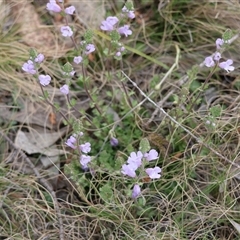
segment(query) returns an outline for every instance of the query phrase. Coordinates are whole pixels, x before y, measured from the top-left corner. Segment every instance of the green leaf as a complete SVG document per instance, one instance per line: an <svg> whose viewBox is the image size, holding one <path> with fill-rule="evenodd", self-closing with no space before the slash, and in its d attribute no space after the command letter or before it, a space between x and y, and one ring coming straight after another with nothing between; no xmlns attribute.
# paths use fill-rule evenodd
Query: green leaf
<svg viewBox="0 0 240 240"><path fill-rule="evenodd" d="M221 112L222 110L220 105L215 105L217 106L214 106L210 108L210 112L211 114L214 118L219 117L221 116Z"/></svg>
<svg viewBox="0 0 240 240"><path fill-rule="evenodd" d="M139 150L143 153L145 153L149 151L151 147L150 148L150 144L147 138L143 138L140 142L139 146Z"/></svg>
<svg viewBox="0 0 240 240"><path fill-rule="evenodd" d="M100 196L102 199L103 200L106 202L111 202L111 201L113 198L113 193L112 188L109 183L106 183L106 184L102 186L99 190Z"/></svg>

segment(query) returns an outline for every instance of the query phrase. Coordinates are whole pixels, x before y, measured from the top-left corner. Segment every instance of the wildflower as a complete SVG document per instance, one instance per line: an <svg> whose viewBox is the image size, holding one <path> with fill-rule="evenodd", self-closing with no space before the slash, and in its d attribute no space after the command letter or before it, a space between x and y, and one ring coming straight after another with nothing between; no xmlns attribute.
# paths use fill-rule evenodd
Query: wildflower
<svg viewBox="0 0 240 240"><path fill-rule="evenodd" d="M135 171L137 170L137 166L133 164L125 164L121 166L123 167L122 168L121 172L125 175L129 175L128 176L133 178L136 177L136 173Z"/></svg>
<svg viewBox="0 0 240 240"><path fill-rule="evenodd" d="M41 54L38 54L36 58L33 60L38 63L39 63L43 62L44 58L44 55L40 53Z"/></svg>
<svg viewBox="0 0 240 240"><path fill-rule="evenodd" d="M29 60L25 63L24 63L22 67L23 71L24 71L31 74L36 74L35 66L34 65L32 61L30 60Z"/></svg>
<svg viewBox="0 0 240 240"><path fill-rule="evenodd" d="M112 138L111 136L110 141L111 146L116 147L118 144L119 143L117 138L113 137Z"/></svg>
<svg viewBox="0 0 240 240"><path fill-rule="evenodd" d="M156 160L158 157L158 152L154 149L152 149L148 152L150 153L145 153L144 155L144 159L145 157L147 161Z"/></svg>
<svg viewBox="0 0 240 240"><path fill-rule="evenodd" d="M100 28L104 31L112 31L114 29L114 25L120 20L118 18L114 16L114 17L112 16L110 16L105 19L107 20L102 21Z"/></svg>
<svg viewBox="0 0 240 240"><path fill-rule="evenodd" d="M73 6L69 6L71 7L68 7L65 9L65 13L71 15L74 13L75 9L75 7Z"/></svg>
<svg viewBox="0 0 240 240"><path fill-rule="evenodd" d="M64 84L66 85L63 85L60 89L61 92L66 95L69 94L69 89L68 85Z"/></svg>
<svg viewBox="0 0 240 240"><path fill-rule="evenodd" d="M134 19L135 18L135 14L134 11L129 11L128 14L127 14L130 19Z"/></svg>
<svg viewBox="0 0 240 240"><path fill-rule="evenodd" d="M140 195L141 191L140 186L137 184L135 184L133 188L132 194L132 198L135 199Z"/></svg>
<svg viewBox="0 0 240 240"><path fill-rule="evenodd" d="M83 58L80 56L74 57L74 61L73 59L74 63L78 64L82 62Z"/></svg>
<svg viewBox="0 0 240 240"><path fill-rule="evenodd" d="M161 177L160 172L161 174L161 168L159 167L155 167L153 168L147 168L145 171L151 179L161 178L159 177Z"/></svg>
<svg viewBox="0 0 240 240"><path fill-rule="evenodd" d="M221 54L218 52L216 52L214 56L214 60L217 61L219 61L221 58Z"/></svg>
<svg viewBox="0 0 240 240"><path fill-rule="evenodd" d="M39 79L41 85L44 86L48 85L50 83L51 79L52 78L48 75L39 75L38 79Z"/></svg>
<svg viewBox="0 0 240 240"><path fill-rule="evenodd" d="M219 49L220 49L223 44L224 44L224 40L219 38L216 40L216 48Z"/></svg>
<svg viewBox="0 0 240 240"><path fill-rule="evenodd" d="M204 61L205 66L208 67L213 67L215 64L215 62L214 62L212 57L210 56L208 57L206 57Z"/></svg>
<svg viewBox="0 0 240 240"><path fill-rule="evenodd" d="M118 51L118 53L117 51L115 55L118 57L122 56L121 55L121 52Z"/></svg>
<svg viewBox="0 0 240 240"><path fill-rule="evenodd" d="M141 160L142 160L143 155L141 151L139 151L136 153L134 152L130 153L130 157L128 158L127 163L132 164L130 165L135 165L136 167L136 169L141 166L142 162Z"/></svg>
<svg viewBox="0 0 240 240"><path fill-rule="evenodd" d="M95 46L92 44L88 44L86 45L86 49L85 53L86 55L90 54L90 53L95 51Z"/></svg>
<svg viewBox="0 0 240 240"><path fill-rule="evenodd" d="M66 37L70 37L74 34L73 33L72 29L68 26L62 26L61 29L62 36Z"/></svg>
<svg viewBox="0 0 240 240"><path fill-rule="evenodd" d="M91 150L91 144L89 142L85 142L87 143L82 144L79 146L81 151L85 153L89 153Z"/></svg>
<svg viewBox="0 0 240 240"><path fill-rule="evenodd" d="M223 62L219 63L219 67L227 71L227 72L232 71L235 69L234 66L230 66L233 64L233 60L231 59L229 59L225 62Z"/></svg>
<svg viewBox="0 0 240 240"><path fill-rule="evenodd" d="M72 71L68 74L70 74L70 76L74 76L75 72L76 71Z"/></svg>
<svg viewBox="0 0 240 240"><path fill-rule="evenodd" d="M69 136L71 137L67 139L67 142L65 142L67 146L68 146L73 149L76 149L76 138L72 136Z"/></svg>
<svg viewBox="0 0 240 240"><path fill-rule="evenodd" d="M51 0L49 1L51 2L47 3L46 7L47 5L47 10L55 12L57 12L57 13L62 11L61 7L57 4L55 0Z"/></svg>
<svg viewBox="0 0 240 240"><path fill-rule="evenodd" d="M124 25L124 26L119 28L118 30L119 34L125 35L126 37L132 34L132 32L129 28L129 25Z"/></svg>
<svg viewBox="0 0 240 240"><path fill-rule="evenodd" d="M88 167L87 163L88 164L91 160L91 157L83 154L82 156L81 154L80 160L80 164L81 164L83 169L87 169Z"/></svg>

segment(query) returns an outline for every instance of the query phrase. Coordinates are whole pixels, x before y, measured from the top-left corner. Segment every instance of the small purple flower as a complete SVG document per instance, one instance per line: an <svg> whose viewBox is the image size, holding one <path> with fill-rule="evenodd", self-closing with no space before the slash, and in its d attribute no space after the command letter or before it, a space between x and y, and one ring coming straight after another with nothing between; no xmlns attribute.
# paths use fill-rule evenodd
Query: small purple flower
<svg viewBox="0 0 240 240"><path fill-rule="evenodd" d="M27 61L27 62L23 64L22 69L24 71L31 74L36 74L35 66L34 65L32 61L30 60Z"/></svg>
<svg viewBox="0 0 240 240"><path fill-rule="evenodd" d="M125 47L122 46L120 49L121 52L125 51Z"/></svg>
<svg viewBox="0 0 240 240"><path fill-rule="evenodd" d="M47 3L46 7L47 5L47 10L55 12L57 12L57 13L62 11L61 7L57 4L55 0L51 0L49 1L51 2Z"/></svg>
<svg viewBox="0 0 240 240"><path fill-rule="evenodd" d="M111 136L110 141L111 146L115 147L118 146L119 142L117 138L113 137L112 138Z"/></svg>
<svg viewBox="0 0 240 240"><path fill-rule="evenodd" d="M141 166L142 162L142 159L143 155L141 151L139 151L136 153L134 152L130 153L130 157L128 158L127 163L129 163L131 165L135 165L136 167L136 169Z"/></svg>
<svg viewBox="0 0 240 240"><path fill-rule="evenodd" d="M229 59L225 62L223 62L219 63L219 67L227 71L227 72L232 71L235 69L234 66L230 66L233 64L233 60L231 59Z"/></svg>
<svg viewBox="0 0 240 240"><path fill-rule="evenodd" d="M158 157L158 152L154 149L152 149L148 152L150 153L145 153L144 155L144 159L145 157L147 161L156 160Z"/></svg>
<svg viewBox="0 0 240 240"><path fill-rule="evenodd" d="M100 25L101 30L106 31L112 31L114 29L114 25L120 20L116 17L114 16L110 16L105 19L107 20L102 21L101 26Z"/></svg>
<svg viewBox="0 0 240 240"><path fill-rule="evenodd" d="M39 78L40 83L42 86L46 86L50 83L51 79L52 78L48 75L39 75L38 80Z"/></svg>
<svg viewBox="0 0 240 240"><path fill-rule="evenodd" d="M78 64L82 62L83 58L81 56L78 56L74 57L74 61L73 59L74 63Z"/></svg>
<svg viewBox="0 0 240 240"><path fill-rule="evenodd" d="M156 167L152 168L147 168L145 171L151 179L156 179L161 177L160 172L161 174L161 168L159 167Z"/></svg>
<svg viewBox="0 0 240 240"><path fill-rule="evenodd" d="M129 11L125 5L122 9L123 14L124 13L128 13Z"/></svg>
<svg viewBox="0 0 240 240"><path fill-rule="evenodd" d="M127 25L123 25L125 26L118 28L119 35L120 34L125 35L127 37L132 34L132 31L128 28L131 26Z"/></svg>
<svg viewBox="0 0 240 240"><path fill-rule="evenodd" d="M218 52L217 51L214 55L214 59L215 61L219 61L221 58L221 54Z"/></svg>
<svg viewBox="0 0 240 240"><path fill-rule="evenodd" d="M63 85L60 89L61 92L66 95L69 94L69 89L68 85L64 84L66 85Z"/></svg>
<svg viewBox="0 0 240 240"><path fill-rule="evenodd" d="M33 60L38 63L39 63L43 62L44 58L44 55L40 53L41 54L38 54L36 58Z"/></svg>
<svg viewBox="0 0 240 240"><path fill-rule="evenodd" d="M84 153L89 153L91 150L91 144L89 142L85 142L87 143L82 144L79 146L81 151Z"/></svg>
<svg viewBox="0 0 240 240"><path fill-rule="evenodd" d="M95 46L92 44L88 44L87 43L86 48L85 54L87 55L95 51Z"/></svg>
<svg viewBox="0 0 240 240"><path fill-rule="evenodd" d="M74 76L75 72L76 71L72 71L68 74L70 74L70 76Z"/></svg>
<svg viewBox="0 0 240 240"><path fill-rule="evenodd" d="M68 146L73 149L76 149L76 138L72 136L69 136L71 137L67 139L67 142L65 142L67 146Z"/></svg>
<svg viewBox="0 0 240 240"><path fill-rule="evenodd" d="M210 56L208 57L206 57L204 61L205 66L208 67L213 67L215 64L215 62L214 62L212 57Z"/></svg>
<svg viewBox="0 0 240 240"><path fill-rule="evenodd" d="M134 11L129 11L128 14L127 14L130 19L134 19L135 18L135 14Z"/></svg>
<svg viewBox="0 0 240 240"><path fill-rule="evenodd" d="M88 168L87 164L91 161L91 157L83 154L82 156L81 154L80 160L80 164L81 164L83 169L87 169Z"/></svg>
<svg viewBox="0 0 240 240"><path fill-rule="evenodd" d="M135 199L138 197L139 197L140 193L141 193L141 189L139 185L137 184L135 184L133 188L132 194L132 198Z"/></svg>
<svg viewBox="0 0 240 240"><path fill-rule="evenodd" d="M223 44L224 44L224 40L219 38L216 40L216 48L219 49L220 49Z"/></svg>
<svg viewBox="0 0 240 240"><path fill-rule="evenodd" d="M122 166L122 171L121 169L122 174L126 175L133 178L136 177L136 172L135 172L137 169L136 165L132 164L125 164L123 165Z"/></svg>
<svg viewBox="0 0 240 240"><path fill-rule="evenodd" d="M75 9L75 7L73 6L69 6L71 7L68 7L65 9L65 13L71 15L74 13Z"/></svg>
<svg viewBox="0 0 240 240"><path fill-rule="evenodd" d="M74 34L73 33L72 29L68 26L62 26L61 29L62 36L66 37L70 37Z"/></svg>
<svg viewBox="0 0 240 240"><path fill-rule="evenodd" d="M118 53L117 51L115 55L118 57L122 56L121 55L121 52L118 51Z"/></svg>

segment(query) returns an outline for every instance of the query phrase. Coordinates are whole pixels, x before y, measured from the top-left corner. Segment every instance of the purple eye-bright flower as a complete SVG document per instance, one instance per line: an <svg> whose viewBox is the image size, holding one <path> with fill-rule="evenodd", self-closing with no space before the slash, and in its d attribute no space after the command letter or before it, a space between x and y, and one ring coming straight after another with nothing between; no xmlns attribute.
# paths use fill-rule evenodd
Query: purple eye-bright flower
<svg viewBox="0 0 240 240"><path fill-rule="evenodd" d="M147 168L145 171L151 179L157 179L161 177L160 172L161 174L161 168L159 167L156 167L152 168Z"/></svg>
<svg viewBox="0 0 240 240"><path fill-rule="evenodd" d="M39 63L43 62L44 58L44 55L40 53L41 54L38 54L36 58L33 60L38 63Z"/></svg>
<svg viewBox="0 0 240 240"><path fill-rule="evenodd" d="M89 142L85 142L87 143L82 144L79 146L81 151L84 153L89 153L91 150L91 144Z"/></svg>
<svg viewBox="0 0 240 240"><path fill-rule="evenodd" d="M87 164L91 161L91 157L86 155L81 155L80 160L80 164L81 164L83 169L87 169L88 168Z"/></svg>
<svg viewBox="0 0 240 240"><path fill-rule="evenodd" d="M72 136L69 136L71 137L67 139L67 142L65 142L67 146L71 147L72 149L76 149L76 138Z"/></svg>
<svg viewBox="0 0 240 240"><path fill-rule="evenodd" d="M85 54L87 55L95 51L95 46L92 44L88 44L87 43L86 48Z"/></svg>
<svg viewBox="0 0 240 240"><path fill-rule="evenodd" d="M233 64L233 60L231 59L229 59L225 62L223 62L219 63L219 67L227 71L227 72L232 71L235 69L234 66L230 66Z"/></svg>
<svg viewBox="0 0 240 240"><path fill-rule="evenodd" d="M144 159L145 157L147 161L156 160L158 157L158 152L154 149L152 149L148 152L150 153L145 153L144 155Z"/></svg>
<svg viewBox="0 0 240 240"><path fill-rule="evenodd" d="M224 44L224 40L219 38L216 40L216 48L219 49L220 49L223 44Z"/></svg>
<svg viewBox="0 0 240 240"><path fill-rule="evenodd" d="M74 13L75 9L75 7L73 6L69 6L71 7L68 7L65 9L65 13L71 15Z"/></svg>
<svg viewBox="0 0 240 240"><path fill-rule="evenodd" d="M205 66L208 67L212 67L216 64L215 63L212 57L210 56L208 57L206 57L204 61Z"/></svg>
<svg viewBox="0 0 240 240"><path fill-rule="evenodd" d="M36 74L36 72L33 62L30 60L27 61L27 62L23 64L22 69L24 71L31 74Z"/></svg>
<svg viewBox="0 0 240 240"><path fill-rule="evenodd" d="M46 86L50 83L51 79L52 78L48 75L39 75L38 80L39 78L40 83L42 86Z"/></svg>
<svg viewBox="0 0 240 240"><path fill-rule="evenodd" d="M56 2L55 0L51 0L49 1L51 2L47 3L46 7L47 5L47 10L55 12L59 13L57 12L61 12L62 9L61 8Z"/></svg>
<svg viewBox="0 0 240 240"><path fill-rule="evenodd" d="M66 37L70 37L74 34L73 33L72 29L68 26L62 26L61 29L62 36Z"/></svg>
<svg viewBox="0 0 240 240"><path fill-rule="evenodd" d="M78 56L74 57L74 61L73 59L74 63L78 64L82 62L83 58L81 56Z"/></svg>
<svg viewBox="0 0 240 240"><path fill-rule="evenodd" d="M221 54L218 52L217 51L214 55L214 59L215 61L219 61L221 58Z"/></svg>
<svg viewBox="0 0 240 240"><path fill-rule="evenodd" d="M132 164L125 164L123 165L122 166L122 171L121 169L122 174L126 175L133 178L136 177L136 172L135 172L137 168L136 165Z"/></svg>
<svg viewBox="0 0 240 240"><path fill-rule="evenodd" d="M114 25L119 21L117 17L113 16L110 16L105 19L107 20L102 21L101 26L100 25L101 30L106 31L112 31L114 29Z"/></svg>
<svg viewBox="0 0 240 240"><path fill-rule="evenodd" d="M69 89L68 85L64 84L66 85L63 85L60 89L61 92L66 95L69 94Z"/></svg>
<svg viewBox="0 0 240 240"><path fill-rule="evenodd" d="M125 25L122 27L118 28L118 29L119 34L125 35L126 37L132 34L132 32L129 28L129 25Z"/></svg>
<svg viewBox="0 0 240 240"><path fill-rule="evenodd" d="M137 184L135 184L133 188L132 194L132 198L135 199L140 195L141 191L140 186Z"/></svg>
<svg viewBox="0 0 240 240"><path fill-rule="evenodd" d="M143 155L141 151L139 151L136 153L134 152L130 153L130 155L127 161L127 163L129 163L131 165L135 165L136 167L136 169L141 166L142 162Z"/></svg>
<svg viewBox="0 0 240 240"><path fill-rule="evenodd" d="M111 146L115 147L118 146L118 142L119 143L117 138L113 137L112 138L111 136L110 141Z"/></svg>

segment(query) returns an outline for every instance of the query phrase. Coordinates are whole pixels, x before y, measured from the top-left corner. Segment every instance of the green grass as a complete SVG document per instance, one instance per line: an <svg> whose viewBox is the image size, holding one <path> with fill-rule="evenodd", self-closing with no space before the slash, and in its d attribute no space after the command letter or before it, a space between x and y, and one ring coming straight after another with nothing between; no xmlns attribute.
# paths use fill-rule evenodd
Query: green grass
<svg viewBox="0 0 240 240"><path fill-rule="evenodd" d="M49 96L52 102L58 102L60 110L75 122L75 127L84 132L83 141L91 142L93 159L91 163L92 172L85 172L80 168L78 152L69 150L64 143L73 132L73 128L69 127L62 138L56 142L59 149L64 149L66 153L60 156L59 175L53 179L39 163L40 154L27 154L41 175L41 179L49 180L58 198L57 203L50 189L39 180L19 152L23 152L12 145L18 130L40 129L47 131L47 125L37 126L33 123L24 122L17 118L11 121L0 113L1 134L0 143L0 235L0 239L59 239L59 229L63 228L65 239L134 239L179 239L183 240L194 239L239 239L240 209L239 167L239 87L238 68L239 59L238 48L239 42L237 38L222 55L224 59L232 58L236 70L228 74L222 70L218 70L211 74L208 84L203 85L210 72L208 68L199 66L205 58L215 51L215 40L228 29L232 29L234 35L238 31L239 6L228 1L219 3L174 0L162 5L161 1L136 1L138 18L132 22L133 35L123 39L127 52L120 62L111 57L107 60L104 50L110 39L98 29L94 29L94 39L99 50L89 62L87 84L76 76L72 82L71 89L77 102L83 102L75 107L83 114L78 116L74 111L66 112L65 97L59 97L56 90L66 82L61 75L61 68L67 60L71 61L74 55L73 49L52 57L48 56L42 66L42 72L51 75L53 79L51 85L53 90ZM35 77L22 73L21 66L28 58L29 47L22 39L20 24L13 21L9 32L0 31L0 105L2 109L8 108L14 113L21 112L31 102L39 102L41 92ZM162 168L162 175L160 179L148 181L141 176L138 180L121 175L121 168L132 151L138 151L143 143L143 139L160 153L159 160L149 162L148 167L158 166ZM137 180L141 186L142 194L136 201L131 199L132 188ZM57 124L48 130L54 132L60 131L64 126L57 112ZM119 139L119 146L113 148L108 141L112 133ZM122 74L121 70L132 79L146 96L142 95ZM152 101L167 112L178 124L146 99L149 94ZM25 113L26 120L31 114L36 114L37 108ZM83 86L86 85L94 103L89 99ZM107 10L113 15L119 3ZM82 73L82 67L75 67L78 74ZM215 126L205 124L207 120L214 122ZM43 22L52 22L44 18L53 16L44 15ZM8 16L1 21L7 24L9 20ZM49 112L56 112L44 103ZM75 39L80 39L83 33L78 33ZM95 103L102 112L97 111ZM56 37L59 32L55 30Z"/></svg>

